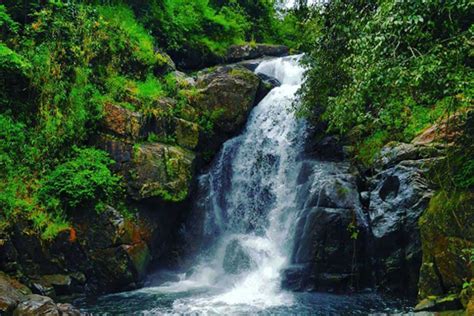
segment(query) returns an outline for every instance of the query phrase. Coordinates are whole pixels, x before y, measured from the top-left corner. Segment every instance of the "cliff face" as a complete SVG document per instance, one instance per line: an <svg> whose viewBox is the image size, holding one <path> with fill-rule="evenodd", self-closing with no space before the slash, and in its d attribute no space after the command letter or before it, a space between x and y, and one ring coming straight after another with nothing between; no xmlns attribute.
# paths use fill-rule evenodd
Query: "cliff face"
<svg viewBox="0 0 474 316"><path fill-rule="evenodd" d="M296 243L292 261L293 265L285 273L284 286L294 290L316 290L345 292L367 287L374 287L381 291L420 300L417 310L447 310L467 308L472 302L472 264L474 204L472 191L442 187L435 181L433 173L442 172L455 149L465 127L472 119L472 113L462 116L457 114L450 118L451 124L443 120L425 130L410 143L390 143L386 145L370 168L360 168L345 161L344 155L350 155L335 137L324 137L321 141L311 143L308 149L309 158L307 172L301 175L302 183L301 191L306 192L305 186L313 186L312 194L302 197L302 208L305 214L296 227ZM310 173L311 165L322 161L334 164L330 172L324 176L324 186L318 185L321 180Z"/></svg>

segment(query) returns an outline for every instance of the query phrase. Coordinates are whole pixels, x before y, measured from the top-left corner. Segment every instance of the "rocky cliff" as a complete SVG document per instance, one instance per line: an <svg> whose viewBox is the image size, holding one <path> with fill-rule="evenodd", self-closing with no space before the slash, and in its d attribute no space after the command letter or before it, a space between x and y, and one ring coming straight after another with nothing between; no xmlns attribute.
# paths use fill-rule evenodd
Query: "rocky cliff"
<svg viewBox="0 0 474 316"><path fill-rule="evenodd" d="M417 310L423 311L450 310L472 308L472 266L474 197L471 191L447 192L433 181L433 172L444 166L455 143L460 137L465 124L472 124L472 111L469 115L453 115L450 125L444 119L425 130L410 143L391 143L386 145L370 168L361 168L345 160L351 153L337 137L315 137L321 141L309 142L307 167L299 177L301 181L300 192L308 192L307 186L312 187L310 196L302 197L304 214L296 228L296 243L291 266L285 273L284 286L294 290L310 290L338 292L346 292L372 286L383 292L420 300ZM311 173L312 166L322 161L333 164L329 173L324 175Z"/></svg>
<svg viewBox="0 0 474 316"><path fill-rule="evenodd" d="M91 138L91 144L108 152L115 162L114 169L124 180L129 207L136 211L128 215L107 206L105 211L93 216L94 211L84 210L72 215L70 228L64 230L51 240L43 240L28 218L19 219L0 231L0 269L24 283L30 290L25 295L34 293L54 298L84 294L106 293L135 288L139 286L152 262L176 263L178 259L173 254L173 243L181 222L187 211L189 197L192 192L196 173L208 163L224 141L239 132L243 126L252 107L272 88L251 71L239 64L228 66L220 66L203 70L191 77L183 73L175 72L182 84L189 88L188 104L178 104L177 100L162 97L154 101L153 109L145 113L124 108L111 102L105 104L105 112L100 133ZM35 296L27 299L22 295L20 299L15 299L15 303L0 306L2 312L12 312L17 304L17 310L28 300L54 314L58 307L45 298ZM0 289L0 298L11 301L10 287ZM173 114L178 107L179 114Z"/></svg>

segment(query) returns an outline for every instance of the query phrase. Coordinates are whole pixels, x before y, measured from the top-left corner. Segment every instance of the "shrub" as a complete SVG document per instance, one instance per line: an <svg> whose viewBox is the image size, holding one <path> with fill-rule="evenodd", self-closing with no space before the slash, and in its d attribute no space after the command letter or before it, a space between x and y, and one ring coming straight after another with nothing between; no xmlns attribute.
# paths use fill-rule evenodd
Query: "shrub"
<svg viewBox="0 0 474 316"><path fill-rule="evenodd" d="M82 207L87 207L94 206L100 202L109 203L114 203L114 197L119 196L121 191L120 186L120 177L113 175L109 168L113 162L104 151L91 148L73 148L74 155L71 159L59 165L42 180L39 192L40 198L46 205L56 207L54 199L58 199L61 207L67 210L72 210Z"/></svg>
<svg viewBox="0 0 474 316"><path fill-rule="evenodd" d="M325 119L329 124L329 131L346 134L356 127L360 130L359 137L350 141L358 144L380 132L389 133L384 142L393 140L408 141L423 128L447 112L452 114L458 107L472 106L473 94L472 86L473 78L471 57L472 45L470 39L474 30L469 21L471 12L469 0L436 2L396 1L352 1L337 0L326 2L323 9L315 12L321 29L310 42L310 52L306 60L310 68L307 73L305 83L300 91L303 101L300 112L316 121Z"/></svg>

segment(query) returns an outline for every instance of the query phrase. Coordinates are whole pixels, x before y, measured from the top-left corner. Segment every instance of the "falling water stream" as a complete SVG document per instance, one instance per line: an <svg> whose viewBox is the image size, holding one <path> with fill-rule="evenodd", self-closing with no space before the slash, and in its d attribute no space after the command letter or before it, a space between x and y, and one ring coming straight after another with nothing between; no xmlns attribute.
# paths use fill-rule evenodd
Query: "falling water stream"
<svg viewBox="0 0 474 316"><path fill-rule="evenodd" d="M296 93L302 83L304 70L299 64L300 55L262 61L255 71L278 79L282 85L273 89L252 111L242 134L226 142L208 172L199 177L200 198L196 202L196 207L204 210L202 237L206 242L206 247L196 259L192 270L182 274L175 274L171 281L152 284L139 290L106 296L91 304L84 304L84 310L91 313L116 315L191 314L202 314L219 315L238 314L345 315L350 314L365 315L398 307L400 303L384 300L374 293L345 296L317 293L299 293L287 291L281 288L282 270L289 265L293 249L295 227L301 211L297 203L297 178L302 166L302 157L306 128L304 121L295 118L291 108Z"/></svg>

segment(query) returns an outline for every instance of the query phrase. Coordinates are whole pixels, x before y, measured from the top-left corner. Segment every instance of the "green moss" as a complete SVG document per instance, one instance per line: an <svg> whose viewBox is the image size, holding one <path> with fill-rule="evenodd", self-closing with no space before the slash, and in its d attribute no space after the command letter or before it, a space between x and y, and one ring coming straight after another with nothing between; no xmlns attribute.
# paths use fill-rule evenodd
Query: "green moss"
<svg viewBox="0 0 474 316"><path fill-rule="evenodd" d="M461 291L465 280L471 280L474 274L474 269L465 253L465 249L474 248L474 193L469 191L459 192L450 192L441 190L432 197L427 209L419 221L422 244L423 258L422 268L420 274L419 291L422 298L431 295L448 294L444 291L457 294Z"/></svg>
<svg viewBox="0 0 474 316"><path fill-rule="evenodd" d="M170 192L169 190L163 189L155 189L152 195L158 197L159 197L165 201L170 202L180 202L184 200L187 196L188 194L188 190L186 189L181 190L177 192Z"/></svg>
<svg viewBox="0 0 474 316"><path fill-rule="evenodd" d="M381 149L386 143L390 136L388 132L384 131L379 131L362 141L358 146L357 152L357 156L360 160L364 164L368 166L374 162L374 160L379 153Z"/></svg>

